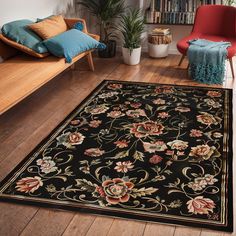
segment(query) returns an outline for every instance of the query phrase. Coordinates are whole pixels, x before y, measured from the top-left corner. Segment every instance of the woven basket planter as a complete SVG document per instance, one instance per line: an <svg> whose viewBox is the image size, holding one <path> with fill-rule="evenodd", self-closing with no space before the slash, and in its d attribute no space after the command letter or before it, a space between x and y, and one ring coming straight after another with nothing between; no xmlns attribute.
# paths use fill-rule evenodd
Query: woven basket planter
<svg viewBox="0 0 236 236"><path fill-rule="evenodd" d="M167 57L168 55L169 49L169 45L172 41L172 36L171 34L165 35L151 35L151 33L148 37L148 48L149 56L155 58L160 58Z"/></svg>

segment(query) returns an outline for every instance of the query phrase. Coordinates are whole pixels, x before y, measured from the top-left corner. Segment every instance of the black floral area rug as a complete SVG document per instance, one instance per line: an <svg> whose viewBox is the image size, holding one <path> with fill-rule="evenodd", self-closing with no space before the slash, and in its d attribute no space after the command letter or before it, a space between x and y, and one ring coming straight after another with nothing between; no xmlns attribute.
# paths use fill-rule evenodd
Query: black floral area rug
<svg viewBox="0 0 236 236"><path fill-rule="evenodd" d="M43 141L0 183L0 200L71 210L139 220L208 228L216 230L233 231L232 164L232 90L182 86L171 86L159 84L113 81L103 81L89 97L81 104Z"/></svg>

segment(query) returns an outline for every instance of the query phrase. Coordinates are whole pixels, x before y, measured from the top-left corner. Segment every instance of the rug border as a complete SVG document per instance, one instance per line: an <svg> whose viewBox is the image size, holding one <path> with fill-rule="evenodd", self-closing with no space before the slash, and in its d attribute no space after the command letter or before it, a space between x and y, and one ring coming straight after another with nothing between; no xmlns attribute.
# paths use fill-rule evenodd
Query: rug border
<svg viewBox="0 0 236 236"><path fill-rule="evenodd" d="M216 230L226 232L233 232L233 166L233 89L227 88L220 88L197 86L156 83L154 83L135 81L108 80L107 80L103 80L62 120L52 131L43 138L38 145L36 145L16 167L7 174L0 183L0 189L2 188L18 169L34 154L37 149L41 147L44 142L64 124L66 120L74 114L79 107L84 105L91 97L95 93L101 89L105 84L110 83L125 83L138 84L149 85L172 86L180 87L197 88L209 90L211 89L220 90L229 90L229 115L232 119L232 122L229 122L229 136L232 137L229 141L229 149L227 162L229 174L228 183L228 188L226 192L228 196L228 202L227 221L227 225L213 225L214 229L210 228L210 225L201 227L212 230ZM22 199L13 199L8 197L3 194L0 194L0 201L4 202L19 203L26 205L30 205L40 207L46 207L61 210L76 211L82 213L87 213L104 216L107 216L115 218L124 218L132 220L136 220L144 222L153 222L172 225L179 225L184 226L201 228L200 223L197 223L185 221L181 221L169 219L163 219L158 217L155 219L149 216L145 216L146 220L143 220L142 216L134 215L126 212L124 216L122 212L117 212L115 217L113 211L97 209L96 210L87 208L80 207L66 206L67 205L60 206L56 204L50 203L40 202L40 203L33 200Z"/></svg>

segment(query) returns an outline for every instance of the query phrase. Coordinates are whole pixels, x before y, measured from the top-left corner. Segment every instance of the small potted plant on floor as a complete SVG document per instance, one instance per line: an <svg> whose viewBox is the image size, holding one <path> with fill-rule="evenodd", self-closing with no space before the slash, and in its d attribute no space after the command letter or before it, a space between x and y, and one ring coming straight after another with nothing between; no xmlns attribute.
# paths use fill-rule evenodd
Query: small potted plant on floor
<svg viewBox="0 0 236 236"><path fill-rule="evenodd" d="M99 54L100 57L107 58L114 57L116 53L116 41L115 41L117 25L121 16L125 9L124 2L124 0L81 0L77 3L82 5L87 8L89 12L97 18L100 29L100 33L101 41L102 42L108 46L103 50L99 50L98 54Z"/></svg>
<svg viewBox="0 0 236 236"><path fill-rule="evenodd" d="M120 30L123 36L123 43L122 52L125 65L126 64L131 65L135 65L139 64L141 55L141 37L144 30L144 18L140 9L129 9L126 14L122 15Z"/></svg>

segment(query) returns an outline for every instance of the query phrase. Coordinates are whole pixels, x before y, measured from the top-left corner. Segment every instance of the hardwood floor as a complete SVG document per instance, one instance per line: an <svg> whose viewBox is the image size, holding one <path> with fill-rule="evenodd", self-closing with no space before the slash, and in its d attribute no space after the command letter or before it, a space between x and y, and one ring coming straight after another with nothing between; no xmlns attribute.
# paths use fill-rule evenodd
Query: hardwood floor
<svg viewBox="0 0 236 236"><path fill-rule="evenodd" d="M188 79L186 70L187 62L185 61L180 69L177 66L180 56L172 55L165 59L151 59L147 57L142 58L141 64L136 66L127 66L122 64L122 60L118 57L114 59L95 59L95 72L90 72L86 60L78 62L74 71L68 70L50 82L7 112L0 116L0 181L54 128L104 79L117 80L142 81L149 82L173 84L192 85L196 86L200 85ZM101 236L105 235L112 236L178 236L225 236L229 234L209 230L167 225L148 223L97 216L66 211L61 211L22 205L5 203L0 202L0 236L31 235L49 235L78 236L82 235L91 236ZM232 88L236 88L236 82L233 82L228 64L227 69L227 78L223 87ZM236 130L236 122L234 122L234 130ZM233 102L236 103L235 97Z"/></svg>

